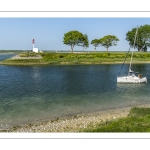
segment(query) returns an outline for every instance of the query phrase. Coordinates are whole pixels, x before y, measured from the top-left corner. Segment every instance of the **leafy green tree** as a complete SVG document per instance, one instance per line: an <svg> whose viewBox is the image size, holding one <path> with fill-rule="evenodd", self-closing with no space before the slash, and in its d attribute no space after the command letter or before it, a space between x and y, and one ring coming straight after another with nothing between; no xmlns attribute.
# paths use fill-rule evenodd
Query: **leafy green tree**
<svg viewBox="0 0 150 150"><path fill-rule="evenodd" d="M99 39L93 39L91 42L91 43L94 47L96 53L96 47L98 47L100 43L99 44Z"/></svg>
<svg viewBox="0 0 150 150"><path fill-rule="evenodd" d="M106 52L108 52L108 48L112 46L116 46L118 41L120 40L115 36L113 35L108 35L106 36L102 37L104 38L99 39L99 41L100 45L105 47L106 48Z"/></svg>
<svg viewBox="0 0 150 150"><path fill-rule="evenodd" d="M80 46L82 46L85 40L85 38L83 34L81 32L77 31L73 30L75 31L70 31L64 34L64 36L63 40L64 38L63 43L70 46L71 46L71 51L72 53L75 45Z"/></svg>
<svg viewBox="0 0 150 150"><path fill-rule="evenodd" d="M89 46L89 42L87 34L84 34L84 39L82 47L83 47L83 52L84 50L84 48L88 48Z"/></svg>
<svg viewBox="0 0 150 150"><path fill-rule="evenodd" d="M138 51L142 51L146 52L148 48L149 46L150 48L150 25L149 25L145 24L147 25L142 26L141 25L138 29L136 40L135 43L135 47L133 47L138 49ZM132 30L127 32L126 35L126 39L129 43L129 44L132 48L134 45L135 34L137 29L138 28L133 28Z"/></svg>

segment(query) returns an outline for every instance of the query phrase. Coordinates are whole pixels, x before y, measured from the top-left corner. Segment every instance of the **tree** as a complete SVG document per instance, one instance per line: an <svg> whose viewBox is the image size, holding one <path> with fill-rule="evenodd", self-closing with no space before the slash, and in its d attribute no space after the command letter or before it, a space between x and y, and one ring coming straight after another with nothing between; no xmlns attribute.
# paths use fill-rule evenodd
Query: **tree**
<svg viewBox="0 0 150 150"><path fill-rule="evenodd" d="M73 30L75 31L71 31L69 32L64 34L64 38L63 43L67 45L71 46L71 51L72 53L75 45L79 46L83 45L84 40L85 42L85 37L84 36L81 32L77 31Z"/></svg>
<svg viewBox="0 0 150 150"><path fill-rule="evenodd" d="M136 40L135 43L135 47L133 47L138 49L138 51L142 51L146 52L148 47L150 47L150 25L145 24L147 25L142 26L141 25L138 29ZM134 44L135 35L137 28L133 28L132 30L127 32L126 35L126 40L129 41L129 44L132 48Z"/></svg>
<svg viewBox="0 0 150 150"><path fill-rule="evenodd" d="M89 42L87 34L84 34L84 39L82 47L83 47L83 52L84 50L84 46L85 48L89 47Z"/></svg>
<svg viewBox="0 0 150 150"><path fill-rule="evenodd" d="M115 36L113 35L108 35L106 36L102 37L104 38L99 39L99 41L100 45L105 47L106 48L106 52L108 52L108 48L112 46L116 46L118 41L120 40Z"/></svg>
<svg viewBox="0 0 150 150"><path fill-rule="evenodd" d="M95 39L91 41L91 43L94 47L96 53L96 47L100 46L98 45L100 44L98 39Z"/></svg>

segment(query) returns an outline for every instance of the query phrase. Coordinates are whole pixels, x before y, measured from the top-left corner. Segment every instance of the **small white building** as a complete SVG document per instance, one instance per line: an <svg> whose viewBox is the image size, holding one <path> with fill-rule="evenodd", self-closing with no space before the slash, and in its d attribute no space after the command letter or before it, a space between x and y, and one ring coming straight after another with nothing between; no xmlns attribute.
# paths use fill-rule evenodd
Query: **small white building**
<svg viewBox="0 0 150 150"><path fill-rule="evenodd" d="M38 53L38 51L39 53L38 48L33 48L33 52Z"/></svg>

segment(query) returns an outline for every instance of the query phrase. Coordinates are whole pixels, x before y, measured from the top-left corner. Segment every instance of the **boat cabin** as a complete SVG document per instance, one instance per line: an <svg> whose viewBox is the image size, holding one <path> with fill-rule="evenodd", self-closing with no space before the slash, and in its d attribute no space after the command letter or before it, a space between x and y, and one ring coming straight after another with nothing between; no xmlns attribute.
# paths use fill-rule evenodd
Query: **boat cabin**
<svg viewBox="0 0 150 150"><path fill-rule="evenodd" d="M142 78L142 77L141 73L132 71L130 71L128 75L131 76L136 77L134 76L141 78Z"/></svg>

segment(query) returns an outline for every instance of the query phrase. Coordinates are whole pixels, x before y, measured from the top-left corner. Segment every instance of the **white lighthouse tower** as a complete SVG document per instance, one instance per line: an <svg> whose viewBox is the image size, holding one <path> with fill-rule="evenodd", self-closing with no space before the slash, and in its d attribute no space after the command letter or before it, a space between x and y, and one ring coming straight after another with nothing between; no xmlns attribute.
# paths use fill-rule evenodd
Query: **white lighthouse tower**
<svg viewBox="0 0 150 150"><path fill-rule="evenodd" d="M34 48L35 39L32 39L33 48L33 52L38 53L38 48Z"/></svg>

